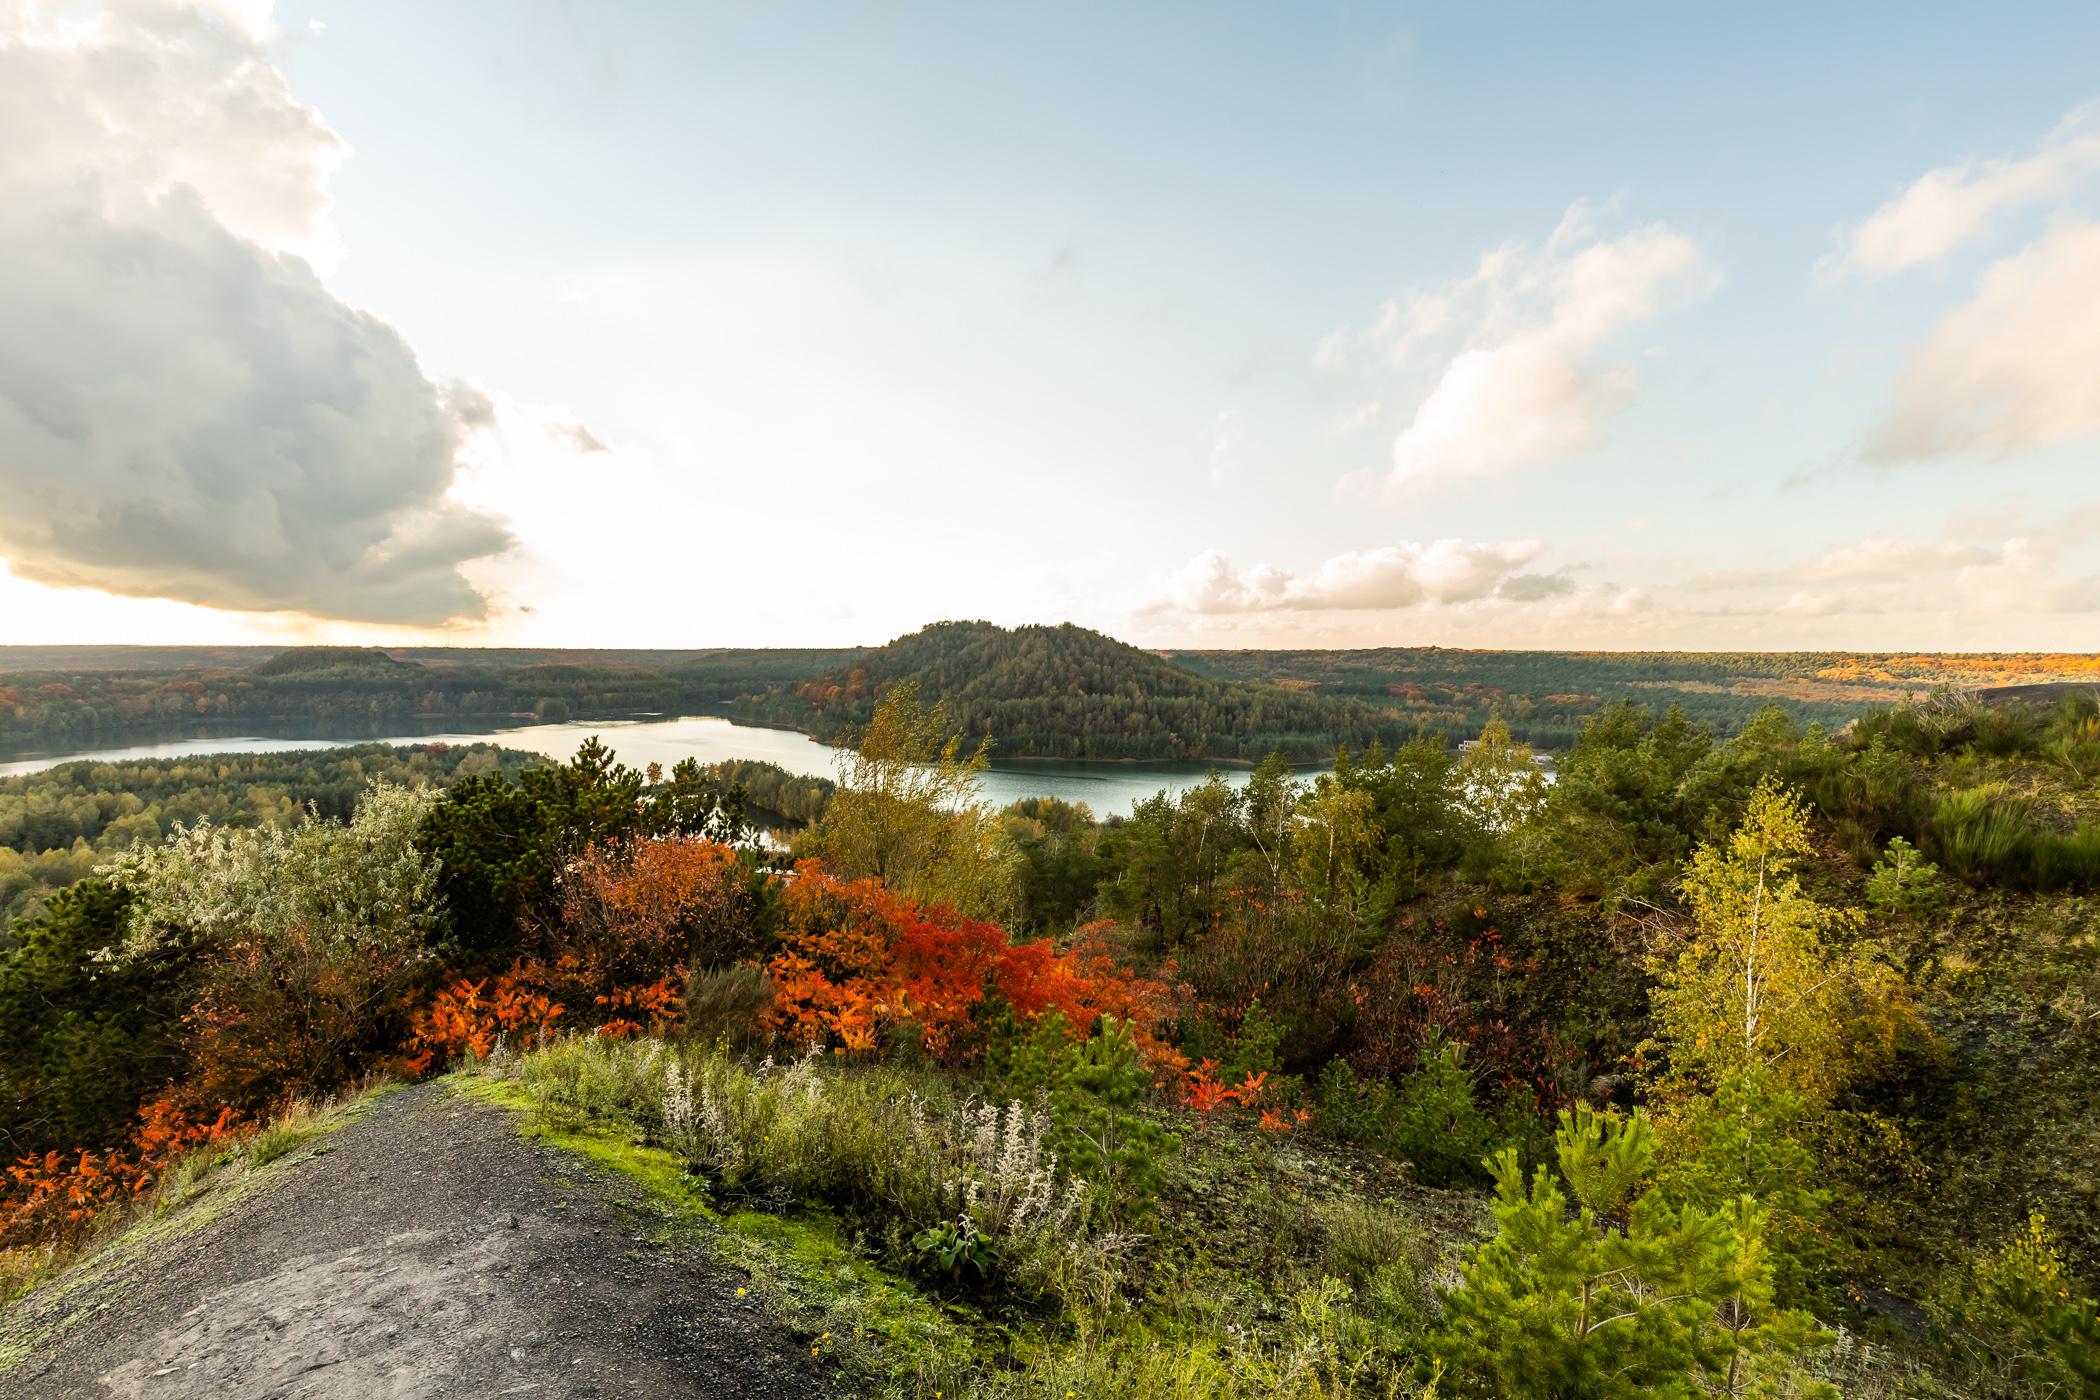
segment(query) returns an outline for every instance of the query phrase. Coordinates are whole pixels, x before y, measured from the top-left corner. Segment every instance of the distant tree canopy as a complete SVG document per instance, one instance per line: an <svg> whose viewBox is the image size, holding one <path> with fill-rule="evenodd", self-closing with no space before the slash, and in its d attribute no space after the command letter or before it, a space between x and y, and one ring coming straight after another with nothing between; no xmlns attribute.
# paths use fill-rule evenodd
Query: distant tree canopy
<svg viewBox="0 0 2100 1400"><path fill-rule="evenodd" d="M1256 680L1285 685L1315 697L1362 700L1398 709L1412 725L1456 738L1478 733L1490 716L1499 714L1518 738L1556 750L1568 748L1591 715L1619 701L1662 709L1678 705L1689 720L1723 738L1734 734L1768 706L1777 705L1798 719L1837 727L1870 706L1926 695L1942 688L1981 689L2040 682L2100 684L2100 656L2085 654L1946 654L1809 652L1597 652L1396 647L1340 650L1179 650L1162 653L1172 663L1220 680Z"/></svg>
<svg viewBox="0 0 2100 1400"><path fill-rule="evenodd" d="M810 680L731 704L730 714L745 721L799 727L828 742L838 742L869 724L880 699L896 686L912 683L927 703L940 705L971 746L989 739L996 757L1108 760L1258 760L1273 751L1296 763L1328 760L1341 747L1404 740L1414 727L1392 707L1312 696L1267 683L1215 680L1093 631L1070 625L1003 628L984 622L950 622L926 627Z"/></svg>
<svg viewBox="0 0 2100 1400"><path fill-rule="evenodd" d="M31 648L0 648L0 738L77 742L134 731L240 720L314 721L346 725L431 717L609 718L642 712L687 713L815 675L851 653L816 649L768 649L674 652L514 651L305 647L258 659L199 649L198 664L183 669L157 648L136 659L118 650Z"/></svg>
<svg viewBox="0 0 2100 1400"><path fill-rule="evenodd" d="M346 736L416 719L530 717L549 722L694 712L727 704L739 720L798 728L835 743L866 724L882 691L903 681L916 681L926 702L944 705L972 742L991 737L1000 758L1256 761L1276 751L1292 762L1327 761L1340 746L1396 745L1420 731L1467 738L1498 714L1518 741L1565 750L1590 716L1617 702L1681 707L1689 720L1726 738L1770 704L1833 729L1867 706L1950 688L2100 684L2100 657L2056 654L1688 653L1496 651L1414 647L1323 651L1146 651L1076 626L1002 628L980 622L943 622L872 649L565 650L313 647L274 653L248 648L0 647L0 743L79 744L122 734L252 720L339 725Z"/></svg>

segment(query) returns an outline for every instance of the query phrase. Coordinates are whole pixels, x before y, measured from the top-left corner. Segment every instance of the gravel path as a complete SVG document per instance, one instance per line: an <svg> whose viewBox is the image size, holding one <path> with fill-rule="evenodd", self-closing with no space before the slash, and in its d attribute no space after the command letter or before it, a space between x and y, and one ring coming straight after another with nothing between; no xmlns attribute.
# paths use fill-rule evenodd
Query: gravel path
<svg viewBox="0 0 2100 1400"><path fill-rule="evenodd" d="M0 1357L28 1342L28 1354L0 1373L0 1394L10 1398L151 1397L156 1400L226 1400L517 1396L530 1400L583 1400L587 1397L729 1397L758 1400L824 1395L828 1390L805 1348L765 1319L753 1300L735 1296L739 1279L690 1249L647 1244L640 1219L622 1206L623 1186L518 1135L506 1112L429 1085L381 1096L323 1142L275 1164L209 1222L114 1250L74 1284L44 1288L0 1315Z"/></svg>

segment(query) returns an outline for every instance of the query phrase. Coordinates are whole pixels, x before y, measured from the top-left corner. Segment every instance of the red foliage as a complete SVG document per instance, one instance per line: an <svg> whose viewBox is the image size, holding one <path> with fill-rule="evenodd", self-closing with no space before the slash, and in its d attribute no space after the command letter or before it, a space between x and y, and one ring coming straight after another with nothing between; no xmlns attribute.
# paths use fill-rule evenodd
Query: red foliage
<svg viewBox="0 0 2100 1400"><path fill-rule="evenodd" d="M1518 1010L1522 976L1536 970L1535 959L1520 963L1505 952L1500 934L1491 926L1464 940L1437 925L1426 936L1403 934L1381 948L1364 974L1349 984L1358 1011L1357 1046L1349 1058L1360 1072L1398 1077L1419 1067L1423 1051L1433 1033L1468 1046L1468 1063L1504 1093L1529 1094L1542 1110L1564 1097L1556 1075L1569 1055L1559 1039Z"/></svg>
<svg viewBox="0 0 2100 1400"><path fill-rule="evenodd" d="M756 951L751 942L756 922L750 907L749 876L736 852L727 846L693 837L671 837L591 848L561 873L558 889L559 922L547 932L557 969L573 975L557 991L581 1000L679 975L691 961L713 966Z"/></svg>
<svg viewBox="0 0 2100 1400"><path fill-rule="evenodd" d="M680 1018L681 997L668 974L643 986L625 987L594 998L594 1003L613 1015L598 1027L597 1035L610 1039L646 1031L661 1036Z"/></svg>
<svg viewBox="0 0 2100 1400"><path fill-rule="evenodd" d="M546 1040L558 1018L608 1038L670 1031L682 1017L680 987L690 961L719 961L755 935L749 875L736 853L727 846L690 837L674 836L587 851L562 872L558 887L558 919L540 930L546 960L522 960L497 978L455 979L416 1017L404 1070L417 1075L464 1053L485 1057L501 1038L525 1049Z"/></svg>
<svg viewBox="0 0 2100 1400"><path fill-rule="evenodd" d="M209 1121L191 1118L169 1097L146 1102L127 1146L99 1154L83 1149L71 1154L53 1151L40 1158L21 1158L0 1175L0 1248L77 1238L91 1227L96 1217L113 1206L147 1194L166 1167L193 1150L227 1141L238 1135L233 1109L223 1108Z"/></svg>
<svg viewBox="0 0 2100 1400"><path fill-rule="evenodd" d="M402 1068L414 1076L464 1053L485 1058L501 1037L524 1049L545 1041L565 1008L540 990L541 979L535 970L523 964L495 978L458 979L440 990L428 1007L417 1015L411 1055Z"/></svg>
<svg viewBox="0 0 2100 1400"><path fill-rule="evenodd" d="M1196 1068L1186 1072L1183 1088L1183 1103L1192 1111L1208 1114L1233 1103L1249 1109L1257 1106L1268 1077L1268 1071L1247 1074L1239 1085L1227 1086L1215 1077L1220 1062L1206 1057ZM1263 1109L1264 1127L1268 1127L1271 1110Z"/></svg>
<svg viewBox="0 0 2100 1400"><path fill-rule="evenodd" d="M1082 929L1075 947L1061 952L1047 941L1013 944L998 925L961 917L945 906L918 906L874 880L843 881L805 861L783 892L782 950L769 964L775 999L767 1015L768 1027L792 1043L823 1044L851 1054L872 1051L888 1029L911 1026L925 1052L949 1064L967 1060L981 1048L975 1041L976 1011L989 993L1006 1001L1023 1021L1057 1010L1078 1033L1085 1033L1104 1013L1130 1019L1141 1044L1156 1060L1173 1055L1151 1035L1161 1019L1166 989L1114 967L1092 930Z"/></svg>

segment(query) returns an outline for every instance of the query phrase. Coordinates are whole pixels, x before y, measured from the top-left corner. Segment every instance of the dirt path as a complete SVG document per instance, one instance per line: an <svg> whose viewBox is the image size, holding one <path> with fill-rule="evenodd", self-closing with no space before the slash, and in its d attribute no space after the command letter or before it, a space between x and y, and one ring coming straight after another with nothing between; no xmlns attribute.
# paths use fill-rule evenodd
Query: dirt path
<svg viewBox="0 0 2100 1400"><path fill-rule="evenodd" d="M156 1400L427 1397L730 1397L777 1400L827 1393L805 1350L735 1292L740 1280L688 1249L647 1244L618 1184L519 1136L506 1112L431 1085L381 1096L321 1144L287 1157L201 1227L175 1227L90 1265L80 1280L43 1289L0 1315L0 1356L27 1341L28 1354L0 1374L0 1394L9 1397L152 1397Z"/></svg>

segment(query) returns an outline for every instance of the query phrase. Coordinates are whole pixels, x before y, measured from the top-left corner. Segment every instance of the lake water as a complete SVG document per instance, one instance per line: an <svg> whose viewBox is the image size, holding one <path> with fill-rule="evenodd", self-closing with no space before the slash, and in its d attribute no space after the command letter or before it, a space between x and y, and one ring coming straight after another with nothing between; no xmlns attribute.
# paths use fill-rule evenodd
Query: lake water
<svg viewBox="0 0 2100 1400"><path fill-rule="evenodd" d="M0 759L0 777L36 772L68 761L182 757L231 752L256 753L335 747L374 742L396 745L491 742L560 760L570 757L585 739L596 734L632 768L660 762L666 770L686 757L705 765L729 758L766 761L800 775L837 777L837 751L796 731L742 725L714 715L529 725L473 724L457 721L443 727L250 723L235 727L211 727L120 746L40 753L17 752ZM1097 816L1127 815L1133 804L1164 789L1176 793L1200 783L1209 771L1204 765L1049 762L998 762L980 779L985 799L997 807L1033 795L1086 803ZM1222 769L1228 782L1244 784L1251 770Z"/></svg>

